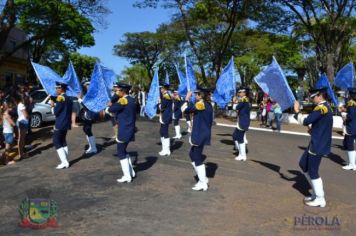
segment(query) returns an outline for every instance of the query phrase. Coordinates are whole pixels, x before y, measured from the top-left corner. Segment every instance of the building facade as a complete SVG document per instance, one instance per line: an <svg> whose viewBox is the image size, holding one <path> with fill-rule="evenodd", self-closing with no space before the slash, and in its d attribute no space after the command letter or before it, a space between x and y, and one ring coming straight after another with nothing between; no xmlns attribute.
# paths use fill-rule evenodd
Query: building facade
<svg viewBox="0 0 356 236"><path fill-rule="evenodd" d="M22 83L27 81L28 74L28 70L29 54L28 50L24 49L18 49L13 55L8 58L4 62L0 64L0 88L2 89ZM18 45L22 43L26 40L26 34L21 30L15 27L10 32L4 47L0 49L1 53L9 52Z"/></svg>

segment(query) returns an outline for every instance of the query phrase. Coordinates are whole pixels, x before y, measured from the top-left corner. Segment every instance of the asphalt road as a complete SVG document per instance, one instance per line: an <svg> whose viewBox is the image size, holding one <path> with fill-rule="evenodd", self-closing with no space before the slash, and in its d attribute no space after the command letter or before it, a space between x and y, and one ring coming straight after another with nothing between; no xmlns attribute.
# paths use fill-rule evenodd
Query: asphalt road
<svg viewBox="0 0 356 236"><path fill-rule="evenodd" d="M54 170L59 161L51 140L51 127L46 127L35 134L34 147L29 158L13 165L0 168L0 235L306 235L354 235L356 231L356 189L355 185L356 171L345 171L341 168L346 158L346 152L340 149L341 141L336 139L333 143L332 154L322 160L320 172L323 179L327 202L327 208L311 208L303 205L303 198L307 191L307 183L298 166L299 158L309 142L309 137L257 131L248 131L248 162L238 162L234 160L233 143L231 139L232 128L213 126L212 146L204 148L210 188L207 192L195 192L190 189L195 183L194 175L188 153L190 148L187 134L181 141L175 141L172 147L173 153L169 159L157 156L160 150L158 128L158 121L137 121L138 131L135 142L129 145L128 152L137 159L135 167L137 176L131 184L120 184L115 181L122 176L119 160L114 155L116 148L115 142L109 138L113 135L109 121L95 124L93 130L97 138L99 153L90 157L83 155L86 144L85 136L80 127L69 132L68 137L71 167L65 170ZM58 203L58 220L61 227L38 230L24 229L17 226L20 221L19 206L27 191L43 187L51 191L50 198ZM174 136L173 127L169 133Z"/></svg>

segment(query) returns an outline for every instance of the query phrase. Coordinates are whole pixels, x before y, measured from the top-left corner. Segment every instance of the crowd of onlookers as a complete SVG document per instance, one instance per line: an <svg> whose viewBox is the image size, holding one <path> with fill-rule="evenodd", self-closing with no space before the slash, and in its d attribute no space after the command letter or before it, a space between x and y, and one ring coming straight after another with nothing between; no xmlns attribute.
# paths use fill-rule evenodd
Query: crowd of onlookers
<svg viewBox="0 0 356 236"><path fill-rule="evenodd" d="M5 89L7 90L0 90L0 145L3 150L0 157L0 164L6 165L7 164L13 164L16 160L26 159L28 156L25 149L26 136L31 132L30 119L33 106L32 100L30 96L30 88L28 84L21 84ZM17 149L14 149L15 145Z"/></svg>

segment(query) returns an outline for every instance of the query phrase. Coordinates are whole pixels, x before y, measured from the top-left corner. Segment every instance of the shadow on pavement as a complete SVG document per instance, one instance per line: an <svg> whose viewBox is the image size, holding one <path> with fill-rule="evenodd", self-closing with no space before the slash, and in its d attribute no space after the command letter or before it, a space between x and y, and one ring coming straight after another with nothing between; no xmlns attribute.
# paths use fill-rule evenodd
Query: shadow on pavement
<svg viewBox="0 0 356 236"><path fill-rule="evenodd" d="M231 138L231 140L222 139L221 141L220 139L220 142L226 145L234 146L234 142Z"/></svg>
<svg viewBox="0 0 356 236"><path fill-rule="evenodd" d="M30 151L28 153L30 157L34 156L38 154L41 154L42 152L54 147L53 143L51 143L43 146L39 145L35 145L35 148L34 148Z"/></svg>
<svg viewBox="0 0 356 236"><path fill-rule="evenodd" d="M288 173L292 174L294 176L290 176L287 174L281 173L280 170L280 166L265 162L256 160L250 160L261 165L279 174L280 178L285 179L283 180L295 182L292 186L292 187L305 196L306 196L310 195L308 190L310 186L306 178L302 172L301 171L293 170L288 170Z"/></svg>
<svg viewBox="0 0 356 236"><path fill-rule="evenodd" d="M137 172L141 172L150 169L156 162L158 158L154 156L149 156L144 158L147 161L139 163L137 159L136 157L136 159L133 164L134 164L134 170Z"/></svg>
<svg viewBox="0 0 356 236"><path fill-rule="evenodd" d="M177 150L178 149L182 147L183 143L182 141L174 141L172 146L171 147L171 151Z"/></svg>
<svg viewBox="0 0 356 236"><path fill-rule="evenodd" d="M230 134L215 134L218 136L227 136L225 137L229 136L232 137L232 133Z"/></svg>
<svg viewBox="0 0 356 236"><path fill-rule="evenodd" d="M206 164L206 174L208 178L214 178L215 176L216 170L218 169L218 165L216 163L208 162Z"/></svg>
<svg viewBox="0 0 356 236"><path fill-rule="evenodd" d="M340 156L335 154L331 152L327 157L327 158L336 163L340 165L341 166L347 165L346 164L345 160L340 157Z"/></svg>

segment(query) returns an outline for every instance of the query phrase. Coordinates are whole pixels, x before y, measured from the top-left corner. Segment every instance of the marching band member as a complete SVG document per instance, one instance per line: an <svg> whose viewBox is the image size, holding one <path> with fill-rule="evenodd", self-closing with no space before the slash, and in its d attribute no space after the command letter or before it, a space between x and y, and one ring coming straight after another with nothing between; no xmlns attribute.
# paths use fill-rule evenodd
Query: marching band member
<svg viewBox="0 0 356 236"><path fill-rule="evenodd" d="M123 174L122 178L118 179L117 178L117 182L122 183L126 182L129 183L133 180L132 179L136 175L132 165L131 159L126 150L129 143L135 140L136 106L134 98L128 95L130 90L131 86L126 84L121 83L117 85L118 87L117 93L119 98L115 103L109 102L108 112L116 114L116 121L118 125L118 130L116 139L117 145L117 155L120 160L120 162Z"/></svg>
<svg viewBox="0 0 356 236"><path fill-rule="evenodd" d="M319 168L322 157L329 154L331 149L331 142L333 119L332 110L326 100L327 98L327 88L320 88L310 90L310 97L316 106L313 111L305 119L300 113L300 107L298 102L296 101L294 105L294 109L296 113L295 117L299 123L305 126L311 126L309 130L311 137L311 139L308 147L303 154L300 160L299 165L303 171L312 188L313 192L311 196L305 197L304 201L306 205L317 207L325 207L326 203L324 196L323 183L319 175Z"/></svg>
<svg viewBox="0 0 356 236"><path fill-rule="evenodd" d="M55 105L53 100L51 100L51 107L53 108L53 112L56 117L53 138L53 143L56 149L58 155L61 162L56 168L57 169L69 168L68 155L69 155L68 148L66 141L66 137L67 131L71 129L71 123L72 103L71 98L67 97L65 93L67 88L67 84L60 82L56 82L56 90L57 96L55 100Z"/></svg>
<svg viewBox="0 0 356 236"><path fill-rule="evenodd" d="M213 109L210 102L209 94L209 90L201 88L194 91L196 100L195 104L189 102L193 92L188 92L186 97L186 101L182 107L182 110L185 114L189 113L193 114L193 120L192 131L190 139L191 148L189 154L195 171L198 176L199 180L198 182L192 189L196 191L201 191L199 190L208 191L208 179L206 175L206 171L205 164L203 164L202 152L205 145L210 145L211 141L211 129L213 121Z"/></svg>
<svg viewBox="0 0 356 236"><path fill-rule="evenodd" d="M160 92L161 102L159 106L160 112L160 121L161 125L160 130L160 134L162 146L162 150L159 153L160 156L168 156L171 154L170 149L169 127L170 122L171 124L172 118L172 99L170 95L169 94L169 86L168 84L164 84L160 86Z"/></svg>
<svg viewBox="0 0 356 236"><path fill-rule="evenodd" d="M239 99L238 104L234 104L233 109L237 111L238 115L238 119L237 126L233 134L233 139L235 143L236 148L239 152L238 156L234 158L236 159L234 160L242 161L246 161L247 156L246 155L246 144L245 140L247 141L245 136L245 132L248 130L250 123L250 105L248 97L246 96L248 91L246 87L242 87L238 89L237 94Z"/></svg>
<svg viewBox="0 0 356 236"><path fill-rule="evenodd" d="M173 121L176 134L176 136L172 138L175 139L180 139L182 138L181 129L179 122L180 118L182 118L182 114L181 109L182 103L183 103L181 98L178 93L179 92L175 90L173 94Z"/></svg>
<svg viewBox="0 0 356 236"><path fill-rule="evenodd" d="M348 89L349 93L349 99L346 105L346 117L345 121L344 140L344 144L347 151L348 158L349 160L349 164L343 167L342 168L346 170L356 170L356 165L355 161L356 157L356 153L354 148L354 144L356 139L356 88L350 88Z"/></svg>

